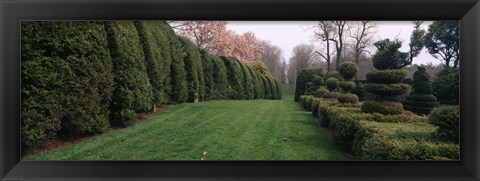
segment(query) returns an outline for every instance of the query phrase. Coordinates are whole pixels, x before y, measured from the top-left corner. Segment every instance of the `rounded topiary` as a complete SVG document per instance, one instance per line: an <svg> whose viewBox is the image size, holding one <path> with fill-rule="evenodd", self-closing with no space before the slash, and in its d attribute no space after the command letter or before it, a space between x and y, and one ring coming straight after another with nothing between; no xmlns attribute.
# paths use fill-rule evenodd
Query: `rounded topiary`
<svg viewBox="0 0 480 181"><path fill-rule="evenodd" d="M301 95L303 95L305 92L306 91L305 86L307 82L311 82L311 80L314 76L315 75L324 76L322 68L304 68L306 69L302 69L301 72L299 72L295 82L296 87L295 88L295 92L294 101L298 102Z"/></svg>
<svg viewBox="0 0 480 181"><path fill-rule="evenodd" d="M348 61L346 62L345 62L340 66L339 71L340 75L345 79L343 80L350 80L355 77L358 71L358 65L353 62L349 61Z"/></svg>
<svg viewBox="0 0 480 181"><path fill-rule="evenodd" d="M397 102L385 101L369 101L371 100L363 102L363 103L361 107L361 111L367 113L376 113L392 115L395 114L401 114L404 110L402 104Z"/></svg>
<svg viewBox="0 0 480 181"><path fill-rule="evenodd" d="M315 97L319 97L320 98L324 96L324 94L328 93L329 91L329 90L323 87L322 87L318 89L314 92L313 96L314 95Z"/></svg>
<svg viewBox="0 0 480 181"><path fill-rule="evenodd" d="M441 106L436 108L428 115L428 119L429 123L434 125L438 127L438 128L435 134L437 137L451 141L457 143L459 142L459 127L460 113L459 106Z"/></svg>
<svg viewBox="0 0 480 181"><path fill-rule="evenodd" d="M323 86L324 84L324 80L321 76L315 75L312 80L312 83L316 86Z"/></svg>
<svg viewBox="0 0 480 181"><path fill-rule="evenodd" d="M403 70L385 70L381 71L373 71L369 72L366 74L366 78L369 83L374 83L389 84L400 83L407 75L407 73Z"/></svg>
<svg viewBox="0 0 480 181"><path fill-rule="evenodd" d="M333 91L337 89L339 85L339 80L336 78L331 77L333 78L328 78L325 83L326 83L326 85L328 89L328 90Z"/></svg>
<svg viewBox="0 0 480 181"><path fill-rule="evenodd" d="M346 92L350 92L355 89L356 85L355 82L351 81L343 81L339 83L339 87L340 87Z"/></svg>
<svg viewBox="0 0 480 181"><path fill-rule="evenodd" d="M324 95L323 97L327 99L336 99L341 95L343 95L337 92L329 92L325 94Z"/></svg>
<svg viewBox="0 0 480 181"><path fill-rule="evenodd" d="M352 92L352 93L356 94L360 99L362 102L364 99L364 97L366 93L364 89L364 84L361 82L359 82L355 87L354 91L353 89Z"/></svg>
<svg viewBox="0 0 480 181"><path fill-rule="evenodd" d="M329 73L325 74L325 79L334 78L338 79L339 81L342 80L343 80L343 78L339 72L337 71L330 71L332 72L327 72Z"/></svg>
<svg viewBox="0 0 480 181"><path fill-rule="evenodd" d="M343 94L341 95L337 98L340 103L346 103L355 104L359 102L359 97L357 95L348 93L349 94Z"/></svg>

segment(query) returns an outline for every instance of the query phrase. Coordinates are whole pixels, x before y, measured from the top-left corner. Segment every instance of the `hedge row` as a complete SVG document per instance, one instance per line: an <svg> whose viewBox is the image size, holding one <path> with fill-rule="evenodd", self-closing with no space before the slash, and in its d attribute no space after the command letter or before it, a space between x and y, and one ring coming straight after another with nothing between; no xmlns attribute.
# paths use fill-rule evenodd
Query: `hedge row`
<svg viewBox="0 0 480 181"><path fill-rule="evenodd" d="M323 127L328 127L332 132L336 144L337 144L347 151L353 154L355 158L362 160L440 160L459 159L459 145L452 142L446 142L436 138L437 129L434 125L428 124L428 118L424 116L419 116L413 113L407 111L401 114L393 115L385 115L377 113L369 114L360 112L359 105L349 106L345 105L332 100L317 98L310 96L301 96L300 103L304 108L310 109L319 120Z"/></svg>
<svg viewBox="0 0 480 181"><path fill-rule="evenodd" d="M21 120L22 148L23 152L45 139L77 136L101 133L110 126L127 126L135 122L138 114L150 112L156 105L168 103L177 103L217 99L251 99L258 98L279 99L281 95L278 83L274 78L262 76L235 58L220 57L212 56L205 52L200 52L198 47L188 40L177 36L171 27L165 21L120 21L98 22L76 21L66 22L56 21L46 22L22 22L21 53L22 79L21 94L22 100Z"/></svg>

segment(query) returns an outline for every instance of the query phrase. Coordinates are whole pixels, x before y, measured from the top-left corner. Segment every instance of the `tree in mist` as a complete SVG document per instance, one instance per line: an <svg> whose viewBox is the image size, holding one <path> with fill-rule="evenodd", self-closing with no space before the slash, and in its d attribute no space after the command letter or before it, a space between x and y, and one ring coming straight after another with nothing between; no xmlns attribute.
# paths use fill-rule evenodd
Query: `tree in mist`
<svg viewBox="0 0 480 181"><path fill-rule="evenodd" d="M274 78L281 80L281 76L283 76L283 73L281 69L282 67L282 53L283 53L280 47L276 46L271 43L267 41L261 41L260 44L262 47L262 52L261 59L260 59L266 66Z"/></svg>
<svg viewBox="0 0 480 181"><path fill-rule="evenodd" d="M360 21L360 22L353 24L350 32L350 37L353 41L350 45L354 52L354 61L358 66L360 63L360 59L363 52L367 52L366 48L370 46L371 46L372 41L372 37L373 31L375 27L376 26L374 22L370 21Z"/></svg>
<svg viewBox="0 0 480 181"><path fill-rule="evenodd" d="M311 44L302 44L295 46L292 51L292 56L289 60L288 78L290 83L293 83L296 78L297 74L303 69L311 66L313 63L318 62L318 57L314 50L314 46Z"/></svg>
<svg viewBox="0 0 480 181"><path fill-rule="evenodd" d="M422 26L423 21L414 21L414 29L410 38L409 48L409 65L412 65L413 61L413 58L418 56L424 47L425 30L421 29L421 24Z"/></svg>
<svg viewBox="0 0 480 181"><path fill-rule="evenodd" d="M451 67L455 68L458 67L460 58L459 55L459 25L457 20L450 21L434 21L430 26L429 24L428 32L425 36L425 46L430 54L435 58L441 61L446 69Z"/></svg>

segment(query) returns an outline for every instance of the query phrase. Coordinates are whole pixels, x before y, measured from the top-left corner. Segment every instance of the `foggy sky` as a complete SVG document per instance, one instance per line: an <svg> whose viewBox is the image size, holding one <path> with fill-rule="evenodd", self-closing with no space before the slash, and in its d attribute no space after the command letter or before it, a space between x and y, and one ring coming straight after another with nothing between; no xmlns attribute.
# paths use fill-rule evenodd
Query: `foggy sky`
<svg viewBox="0 0 480 181"><path fill-rule="evenodd" d="M228 21L227 28L235 31L240 34L250 31L256 35L258 39L270 41L273 44L280 47L283 52L283 56L287 62L291 56L293 47L303 43L312 43L319 47L319 41L314 39L313 26L317 23L314 21ZM398 38L403 41L400 51L406 52L409 50L408 45L410 41L410 37L413 30L413 25L412 21L375 21L376 25L375 32L373 37L375 41L387 38L391 39ZM414 59L413 64L424 64L430 62L434 64L440 64L441 62L430 55L424 47L419 56ZM430 21L426 21L422 24L422 28L427 31L429 26L432 22ZM369 49L371 53L375 53L376 50L373 46Z"/></svg>

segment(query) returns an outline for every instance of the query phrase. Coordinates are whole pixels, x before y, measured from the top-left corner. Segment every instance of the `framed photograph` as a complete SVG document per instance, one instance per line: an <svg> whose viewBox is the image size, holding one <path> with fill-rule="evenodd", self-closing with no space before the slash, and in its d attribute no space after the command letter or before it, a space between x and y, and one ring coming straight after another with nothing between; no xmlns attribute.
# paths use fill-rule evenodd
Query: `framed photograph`
<svg viewBox="0 0 480 181"><path fill-rule="evenodd" d="M447 0L427 1L269 1L129 1L41 1L1 1L0 124L0 180L115 180L119 179L136 180L156 179L177 180L277 180L479 180L479 88L480 2L476 0L454 1Z"/></svg>

